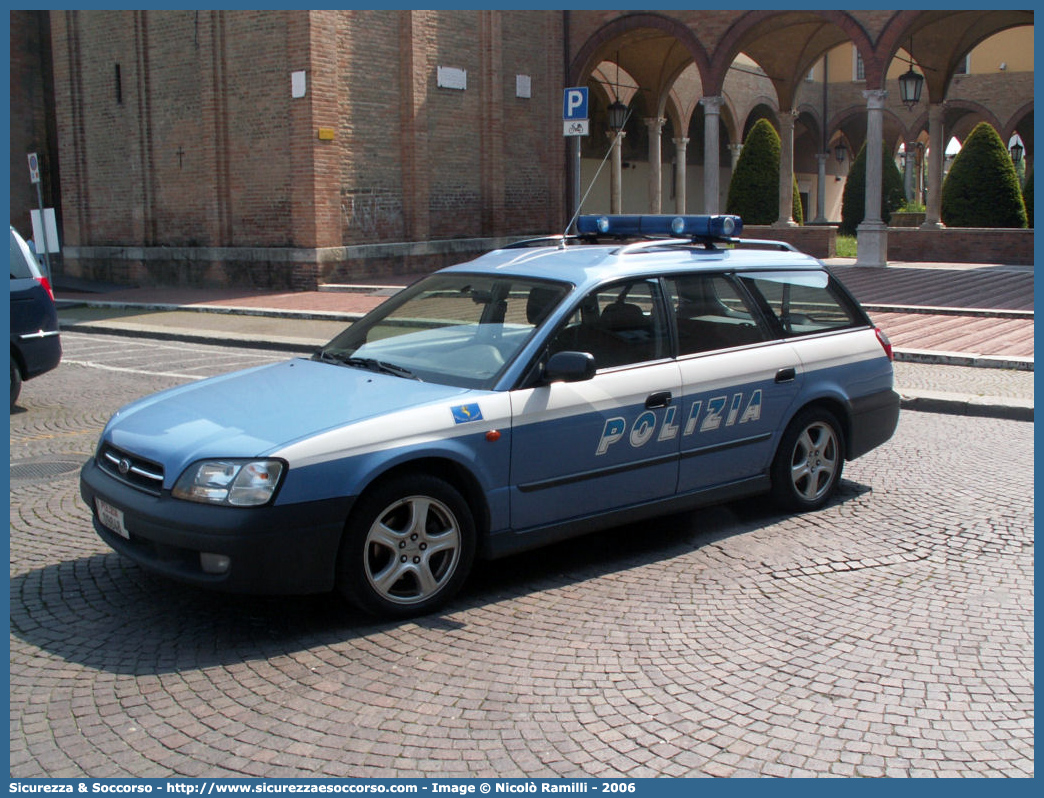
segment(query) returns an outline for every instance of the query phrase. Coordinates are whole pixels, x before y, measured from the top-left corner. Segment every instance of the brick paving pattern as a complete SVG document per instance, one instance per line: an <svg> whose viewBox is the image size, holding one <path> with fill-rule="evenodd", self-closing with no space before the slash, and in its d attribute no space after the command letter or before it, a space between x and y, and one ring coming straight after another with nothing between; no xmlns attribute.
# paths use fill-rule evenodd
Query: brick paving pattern
<svg viewBox="0 0 1044 798"><path fill-rule="evenodd" d="M1033 603L1033 426L1018 422L905 412L895 440L847 466L840 499L814 515L780 516L757 501L720 507L614 530L483 567L445 613L407 623L374 623L324 597L271 599L215 595L167 583L123 561L96 538L77 492L75 472L11 482L11 776L26 777L564 776L1032 776L1034 772ZM86 459L108 414L122 402L180 380L68 365L29 384L10 430L12 465Z"/></svg>

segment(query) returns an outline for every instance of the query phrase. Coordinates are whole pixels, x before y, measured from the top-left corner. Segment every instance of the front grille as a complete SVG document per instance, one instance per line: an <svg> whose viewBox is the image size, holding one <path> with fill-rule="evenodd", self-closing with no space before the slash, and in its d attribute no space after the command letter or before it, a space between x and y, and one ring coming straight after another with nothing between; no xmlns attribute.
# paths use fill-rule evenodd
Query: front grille
<svg viewBox="0 0 1044 798"><path fill-rule="evenodd" d="M154 495L160 495L163 486L164 472L162 466L106 444L102 448L97 459L99 467L117 480Z"/></svg>

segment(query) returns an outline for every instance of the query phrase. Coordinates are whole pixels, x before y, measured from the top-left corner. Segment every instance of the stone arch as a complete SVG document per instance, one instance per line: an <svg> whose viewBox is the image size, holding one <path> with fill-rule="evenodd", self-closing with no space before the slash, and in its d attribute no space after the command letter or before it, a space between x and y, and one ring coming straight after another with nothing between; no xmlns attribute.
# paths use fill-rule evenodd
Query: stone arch
<svg viewBox="0 0 1044 798"><path fill-rule="evenodd" d="M712 87L723 85L729 68L740 53L745 53L763 68L775 87L779 108L789 109L802 76L828 51L839 44L851 42L859 51L870 68L875 62L872 43L863 27L845 11L749 11L726 32L715 51L710 73ZM797 45L784 46L788 34L797 39ZM867 82L871 85L872 74L868 73Z"/></svg>
<svg viewBox="0 0 1044 798"><path fill-rule="evenodd" d="M984 120L996 129L999 135L1003 135L1004 126L994 113L980 103L964 100L947 102L945 121L946 140L955 137L962 142L976 125Z"/></svg>
<svg viewBox="0 0 1044 798"><path fill-rule="evenodd" d="M767 98L759 98L760 101L753 104L744 118L743 130L740 139L740 143L744 142L752 127L760 120L765 118L771 123L778 133L779 130L778 107Z"/></svg>
<svg viewBox="0 0 1044 798"><path fill-rule="evenodd" d="M705 76L709 69L709 61L706 51L691 29L681 21L661 14L641 12L625 14L610 21L588 38L571 61L569 69L570 80L574 82L584 80L600 61L629 41L636 41L644 31L654 31L679 42L699 71L700 75ZM704 76L702 85L707 85Z"/></svg>
<svg viewBox="0 0 1044 798"><path fill-rule="evenodd" d="M1031 102L1018 109L1009 119L1002 134L1006 142L1016 133L1019 134L1025 148L1024 156L1028 169L1033 163L1033 103Z"/></svg>
<svg viewBox="0 0 1044 798"><path fill-rule="evenodd" d="M813 173L817 171L816 155L822 151L823 128L818 110L808 105L802 105L797 110L797 118L795 127L794 148L794 161L795 171L799 171Z"/></svg>

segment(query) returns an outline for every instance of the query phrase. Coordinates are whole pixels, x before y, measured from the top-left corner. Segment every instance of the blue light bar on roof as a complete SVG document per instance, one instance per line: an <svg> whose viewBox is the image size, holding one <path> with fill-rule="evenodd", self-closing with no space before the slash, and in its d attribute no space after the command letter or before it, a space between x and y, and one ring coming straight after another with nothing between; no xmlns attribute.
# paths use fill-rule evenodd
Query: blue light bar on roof
<svg viewBox="0 0 1044 798"><path fill-rule="evenodd" d="M728 239L739 235L743 225L742 219L734 215L661 215L582 215L577 220L577 233L583 235L596 235L626 237L645 236L659 236L688 237L704 239Z"/></svg>

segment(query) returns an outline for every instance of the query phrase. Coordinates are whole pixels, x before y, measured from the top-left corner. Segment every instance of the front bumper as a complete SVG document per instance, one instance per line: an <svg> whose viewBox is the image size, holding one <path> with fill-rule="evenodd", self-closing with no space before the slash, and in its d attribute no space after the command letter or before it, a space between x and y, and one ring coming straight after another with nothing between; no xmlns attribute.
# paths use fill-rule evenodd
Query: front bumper
<svg viewBox="0 0 1044 798"><path fill-rule="evenodd" d="M172 498L167 491L157 497L121 483L101 470L91 458L80 471L80 494L92 511L96 533L114 550L150 571L194 585L238 593L269 594L299 594L327 592L334 588L338 550L354 497L311 503L253 508L233 508L204 505ZM98 499L122 512L127 538L115 532L98 520ZM201 562L201 553L228 558L229 566L223 573L207 573Z"/></svg>

